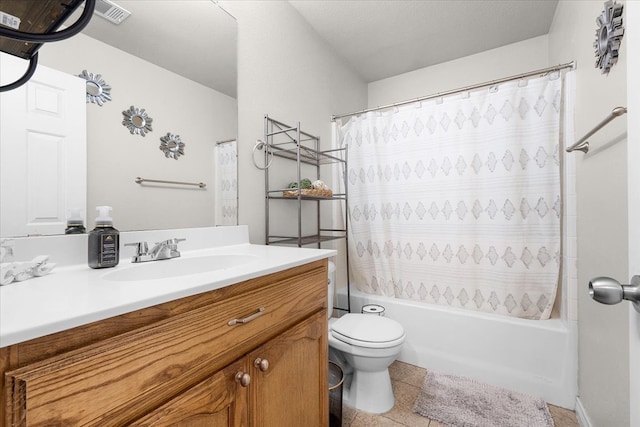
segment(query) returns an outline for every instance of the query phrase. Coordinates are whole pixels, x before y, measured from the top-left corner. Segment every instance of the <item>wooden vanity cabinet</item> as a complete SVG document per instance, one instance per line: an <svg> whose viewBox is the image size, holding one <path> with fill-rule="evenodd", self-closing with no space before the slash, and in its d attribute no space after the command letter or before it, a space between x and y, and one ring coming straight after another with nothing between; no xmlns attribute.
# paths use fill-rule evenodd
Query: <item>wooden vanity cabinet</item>
<svg viewBox="0 0 640 427"><path fill-rule="evenodd" d="M320 348L324 343L321 330L323 311L314 316L300 323L204 381L132 424L137 427L148 426L265 426L315 426L322 420L328 404L324 392L316 386L327 372L319 367L326 365L326 360L322 360L322 352Z"/></svg>
<svg viewBox="0 0 640 427"><path fill-rule="evenodd" d="M328 425L327 298L327 261L321 260L219 289L0 349L0 367L5 375L0 413L4 426L84 425L89 426L264 426L285 425L324 426ZM252 318L247 323L232 320Z"/></svg>

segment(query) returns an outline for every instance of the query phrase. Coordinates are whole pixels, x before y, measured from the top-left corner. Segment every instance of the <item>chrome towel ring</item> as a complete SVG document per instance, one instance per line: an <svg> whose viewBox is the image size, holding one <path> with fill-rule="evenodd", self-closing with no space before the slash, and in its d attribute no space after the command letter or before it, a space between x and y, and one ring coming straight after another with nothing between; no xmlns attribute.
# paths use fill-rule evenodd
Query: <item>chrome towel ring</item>
<svg viewBox="0 0 640 427"><path fill-rule="evenodd" d="M255 144L252 152L252 160L254 164L255 167L261 170L265 170L269 168L273 160L273 152L267 150L266 154L268 159L264 167L259 166L256 161L255 156L255 154L257 150L261 150L266 147L267 147L267 143L259 139L258 139Z"/></svg>

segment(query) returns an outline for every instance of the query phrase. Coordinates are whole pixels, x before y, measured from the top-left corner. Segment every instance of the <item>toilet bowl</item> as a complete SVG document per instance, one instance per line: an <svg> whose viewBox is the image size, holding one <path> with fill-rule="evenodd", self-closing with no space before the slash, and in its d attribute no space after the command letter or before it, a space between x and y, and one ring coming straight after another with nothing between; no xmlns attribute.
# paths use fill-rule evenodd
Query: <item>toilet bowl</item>
<svg viewBox="0 0 640 427"><path fill-rule="evenodd" d="M405 331L401 324L390 318L367 314L348 313L339 318L329 318L329 351L330 359L340 365L345 375L343 395L344 403L356 409L376 414L389 411L393 407L395 402L388 369L400 352L405 338ZM332 311L333 282L331 262L329 268L329 312Z"/></svg>

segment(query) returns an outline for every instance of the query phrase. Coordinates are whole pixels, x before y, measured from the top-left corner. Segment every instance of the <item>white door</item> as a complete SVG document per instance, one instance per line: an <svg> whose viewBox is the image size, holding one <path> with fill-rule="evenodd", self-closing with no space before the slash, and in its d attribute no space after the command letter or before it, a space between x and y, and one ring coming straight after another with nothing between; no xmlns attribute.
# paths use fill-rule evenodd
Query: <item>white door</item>
<svg viewBox="0 0 640 427"><path fill-rule="evenodd" d="M61 234L65 231L67 210L77 207L86 219L86 109L85 80L38 64L36 72L27 84L11 91L0 93L0 237L14 236ZM12 56L0 53L0 84L9 84L24 73L27 62Z"/></svg>
<svg viewBox="0 0 640 427"><path fill-rule="evenodd" d="M629 230L629 276L640 275L640 2L627 1L625 4L626 22L630 23L626 34L628 53L627 85L628 119L627 123L628 133L628 180L629 202L628 206ZM633 309L630 303L630 326L629 330L630 366L630 426L640 426L640 313Z"/></svg>

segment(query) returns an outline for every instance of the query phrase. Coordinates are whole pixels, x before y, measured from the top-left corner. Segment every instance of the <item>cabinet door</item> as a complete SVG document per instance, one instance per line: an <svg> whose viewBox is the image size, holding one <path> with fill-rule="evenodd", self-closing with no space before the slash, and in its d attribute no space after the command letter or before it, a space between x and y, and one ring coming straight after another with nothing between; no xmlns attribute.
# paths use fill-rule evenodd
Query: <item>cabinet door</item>
<svg viewBox="0 0 640 427"><path fill-rule="evenodd" d="M327 326L326 309L293 327L265 344L250 354L248 361L251 365L250 410L251 425L268 427L279 426L320 426L324 427L328 425L328 371Z"/></svg>
<svg viewBox="0 0 640 427"><path fill-rule="evenodd" d="M243 359L232 364L203 381L131 425L139 427L146 426L202 427L208 427L247 426L247 420L248 384L243 385L236 379L238 374L247 374L247 359Z"/></svg>

